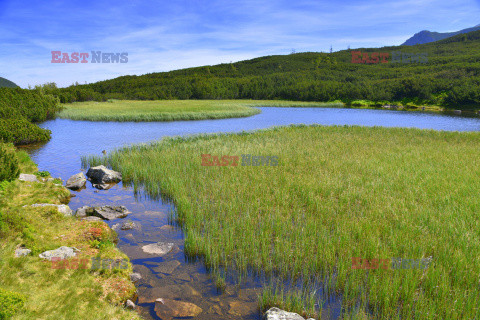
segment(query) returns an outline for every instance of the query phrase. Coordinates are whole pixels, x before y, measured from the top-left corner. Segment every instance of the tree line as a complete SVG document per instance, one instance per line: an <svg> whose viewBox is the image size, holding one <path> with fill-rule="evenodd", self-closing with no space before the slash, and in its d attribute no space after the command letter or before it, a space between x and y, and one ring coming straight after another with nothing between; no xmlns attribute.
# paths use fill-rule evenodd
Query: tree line
<svg viewBox="0 0 480 320"><path fill-rule="evenodd" d="M331 53L319 53L311 52L271 56L233 63L184 69L167 72L146 74L141 76L124 76L109 80L83 85L76 84L65 88L58 88L54 85L48 86L45 91L59 97L61 103L81 101L104 101L110 99L154 100L161 99L276 99L310 101L329 101L340 100L348 103L354 100L363 100L437 105L459 109L476 109L480 104L480 31L460 35L440 41L423 45L376 48L359 48L354 50L367 53L380 52L403 52L412 55L422 54L428 57L428 62L362 64L352 63L352 51L342 51Z"/></svg>

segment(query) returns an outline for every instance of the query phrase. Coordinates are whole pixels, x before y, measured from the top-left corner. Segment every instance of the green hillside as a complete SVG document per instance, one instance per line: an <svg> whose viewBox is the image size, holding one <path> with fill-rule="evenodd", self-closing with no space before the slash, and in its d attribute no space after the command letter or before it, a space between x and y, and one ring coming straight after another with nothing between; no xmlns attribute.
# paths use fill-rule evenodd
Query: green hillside
<svg viewBox="0 0 480 320"><path fill-rule="evenodd" d="M361 99L376 101L396 101L438 105L460 109L476 109L480 104L480 31L475 31L435 42L421 45L354 49L365 53L398 51L414 54L425 53L428 57L428 63L392 63L362 64L352 63L352 55L350 50L328 53L309 52L296 54L268 56L234 63L184 69L169 72L153 73L140 76L125 76L86 85L79 85L61 89L52 88L51 93L57 94L62 102L94 100L119 99L147 100L164 99L277 99L311 101L324 101L341 100L345 102Z"/></svg>
<svg viewBox="0 0 480 320"><path fill-rule="evenodd" d="M19 87L16 84L11 81L8 80L4 78L0 77L0 87L5 87L14 88Z"/></svg>

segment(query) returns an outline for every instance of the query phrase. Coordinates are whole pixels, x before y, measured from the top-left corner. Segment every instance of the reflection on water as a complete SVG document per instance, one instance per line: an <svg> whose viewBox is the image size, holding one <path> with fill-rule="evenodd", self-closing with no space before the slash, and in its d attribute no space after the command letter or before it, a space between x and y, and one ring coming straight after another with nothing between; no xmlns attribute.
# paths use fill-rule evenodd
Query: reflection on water
<svg viewBox="0 0 480 320"><path fill-rule="evenodd" d="M134 266L134 271L140 273L143 278L137 283L139 310L140 314L147 319L159 319L154 312L154 301L159 298L177 300L194 304L202 310L196 319L260 319L257 304L257 298L262 282L258 277L249 277L239 286L235 286L231 278L224 293L218 293L202 262L187 261L184 252L184 241L182 231L174 225L169 224L169 214L176 208L166 200L153 200L146 197L135 197L132 188L119 184L108 190L95 190L89 182L86 189L76 192L69 205L74 210L81 206L124 205L132 212L124 221L130 220L140 225L138 230L118 230L119 240L118 247L129 256ZM52 131L52 140L45 144L25 147L41 170L47 170L55 177L60 177L65 180L81 170L80 156L94 154L100 155L103 149L107 151L130 144L152 141L166 136L221 132L235 132L258 129L278 125L298 124L351 125L412 127L456 131L480 131L480 122L478 118L459 117L415 112L405 112L377 110L340 109L322 108L261 108L261 114L246 118L196 121L129 123L73 121L60 119L46 122L40 125ZM162 257L151 256L142 252L142 246L157 242L175 243L174 250ZM326 300L324 311L331 319L339 317L340 298L322 297ZM111 226L123 220L106 221Z"/></svg>

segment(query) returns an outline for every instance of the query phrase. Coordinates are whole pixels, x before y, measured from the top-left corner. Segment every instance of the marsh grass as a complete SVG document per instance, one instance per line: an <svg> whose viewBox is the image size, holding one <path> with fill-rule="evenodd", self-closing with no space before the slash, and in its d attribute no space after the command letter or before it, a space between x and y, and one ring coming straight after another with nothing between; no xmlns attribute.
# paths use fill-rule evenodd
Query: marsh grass
<svg viewBox="0 0 480 320"><path fill-rule="evenodd" d="M275 107L339 107L344 105L340 102L324 103L316 102L274 101L252 100L167 100L145 101L117 100L113 100L110 102L83 102L79 103L65 104L63 110L57 117L68 119L77 120L102 121L134 121L138 122L145 121L164 121L187 120L216 119L239 117L246 117L261 113L256 107L268 106Z"/></svg>
<svg viewBox="0 0 480 320"><path fill-rule="evenodd" d="M37 203L50 203L57 204L66 203L70 192L59 184L52 182L40 183L15 181L2 184L0 192L0 288L27 297L23 306L11 319L139 319L139 316L120 307L116 306L132 296L136 289L128 278L132 268L115 270L65 269L53 269L52 262L46 262L37 256L42 252L64 246L77 247L80 251L76 258L90 260L95 256L112 259L128 258L114 246L106 246L96 249L88 235L94 229L102 230L101 242L110 242L116 238L116 234L103 222L83 222L71 217L66 217L50 207L39 208L22 206ZM24 173L34 173L38 171L35 165L24 151L19 151L20 171ZM18 258L13 257L16 247L21 245L33 250L29 256Z"/></svg>
<svg viewBox="0 0 480 320"><path fill-rule="evenodd" d="M296 280L311 278L325 279L326 292L341 294L344 318L409 319L473 319L479 316L480 224L480 165L478 156L480 132L444 132L429 130L395 128L334 126L329 127L301 125L234 134L204 135L182 138L166 138L159 142L120 149L104 157L85 157L82 163L93 165L102 163L122 172L126 181L154 196L165 194L173 198L177 207L177 220L186 233L186 253L202 258L212 270L233 269L245 274L252 269L275 278ZM297 293L267 284L260 302L263 307L278 303L302 314L312 313L312 305L323 305L310 296L319 288L314 282L305 282ZM433 257L433 262L428 269L392 270L356 270L351 267L352 257L384 259L395 257L414 259ZM201 166L201 154L224 155L248 154L279 157L279 166Z"/></svg>

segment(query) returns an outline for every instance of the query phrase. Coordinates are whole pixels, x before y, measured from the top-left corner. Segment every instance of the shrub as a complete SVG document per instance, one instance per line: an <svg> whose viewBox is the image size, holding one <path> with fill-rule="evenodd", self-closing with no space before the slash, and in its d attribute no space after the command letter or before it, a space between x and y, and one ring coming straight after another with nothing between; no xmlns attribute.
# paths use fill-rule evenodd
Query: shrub
<svg viewBox="0 0 480 320"><path fill-rule="evenodd" d="M43 178L50 176L50 173L47 171L39 171L34 174L37 175L39 177L45 177Z"/></svg>
<svg viewBox="0 0 480 320"><path fill-rule="evenodd" d="M5 117L13 117L17 118L21 116L32 122L39 122L54 118L56 112L60 111L61 107L60 107L58 98L54 97L53 95L45 94L41 91L37 90L29 90L17 88L16 89L0 88L0 113Z"/></svg>
<svg viewBox="0 0 480 320"><path fill-rule="evenodd" d="M17 145L26 144L37 142L45 142L49 140L51 132L50 130L43 129L30 122L24 118L13 118L9 119L0 119L0 140L13 143Z"/></svg>
<svg viewBox="0 0 480 320"><path fill-rule="evenodd" d="M9 319L19 311L23 308L26 300L26 297L22 294L5 290L0 288L0 320L4 320Z"/></svg>
<svg viewBox="0 0 480 320"><path fill-rule="evenodd" d="M12 145L6 145L0 143L0 182L5 181L10 181L14 180L19 177L19 173L18 159Z"/></svg>
<svg viewBox="0 0 480 320"><path fill-rule="evenodd" d="M17 144L26 144L36 142L42 142L50 140L50 132L33 124L33 122L39 122L55 118L55 113L61 110L58 99L50 94L46 94L44 90L29 90L17 88L13 89L9 88L0 88L0 140Z"/></svg>

